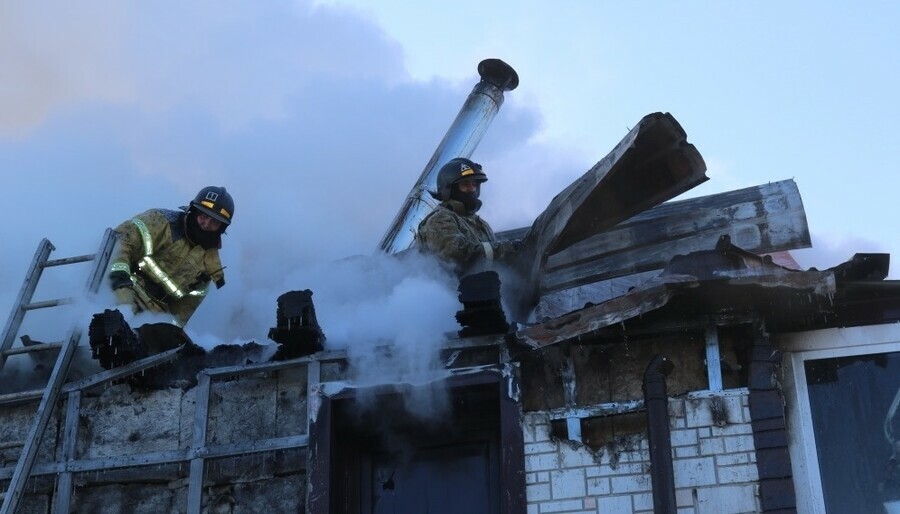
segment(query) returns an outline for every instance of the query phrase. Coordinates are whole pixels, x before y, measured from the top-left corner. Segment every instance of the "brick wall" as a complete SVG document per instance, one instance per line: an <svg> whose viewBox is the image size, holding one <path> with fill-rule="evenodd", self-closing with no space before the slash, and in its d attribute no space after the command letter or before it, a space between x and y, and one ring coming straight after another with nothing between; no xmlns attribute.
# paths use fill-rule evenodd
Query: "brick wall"
<svg viewBox="0 0 900 514"><path fill-rule="evenodd" d="M679 514L721 514L758 512L757 484L758 478L747 391L737 390L714 395L695 394L683 399L670 400L669 407L677 506ZM576 442L551 438L547 413L525 413L523 424L525 447L526 491L529 514L555 513L648 514L653 512L648 443L645 436L634 436L623 444L611 444L596 451Z"/></svg>

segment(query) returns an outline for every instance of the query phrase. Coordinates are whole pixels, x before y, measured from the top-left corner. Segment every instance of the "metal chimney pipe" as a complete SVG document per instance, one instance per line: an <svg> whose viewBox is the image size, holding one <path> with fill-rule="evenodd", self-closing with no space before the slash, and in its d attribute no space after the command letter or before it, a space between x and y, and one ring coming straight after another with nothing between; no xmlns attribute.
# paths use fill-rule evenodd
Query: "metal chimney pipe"
<svg viewBox="0 0 900 514"><path fill-rule="evenodd" d="M481 80L475 86L403 204L400 210L379 244L379 249L390 254L405 250L412 246L418 225L425 216L437 205L437 201L431 198L427 191L436 189L436 178L441 166L455 157L470 157L497 113L504 100L503 93L515 89L518 85L518 75L511 66L499 59L486 59L479 63L478 70Z"/></svg>

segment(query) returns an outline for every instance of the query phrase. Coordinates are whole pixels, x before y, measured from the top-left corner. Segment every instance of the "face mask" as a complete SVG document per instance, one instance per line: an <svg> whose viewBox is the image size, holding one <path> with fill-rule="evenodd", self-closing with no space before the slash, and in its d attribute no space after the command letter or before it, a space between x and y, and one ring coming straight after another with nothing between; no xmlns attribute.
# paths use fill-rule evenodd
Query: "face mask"
<svg viewBox="0 0 900 514"><path fill-rule="evenodd" d="M469 215L478 211L483 203L478 198L479 191L468 193L464 193L455 188L451 192L451 199L461 202Z"/></svg>
<svg viewBox="0 0 900 514"><path fill-rule="evenodd" d="M187 215L187 221L186 225L188 238L205 249L221 248L221 240L220 233L204 231L198 224L196 211L190 210Z"/></svg>

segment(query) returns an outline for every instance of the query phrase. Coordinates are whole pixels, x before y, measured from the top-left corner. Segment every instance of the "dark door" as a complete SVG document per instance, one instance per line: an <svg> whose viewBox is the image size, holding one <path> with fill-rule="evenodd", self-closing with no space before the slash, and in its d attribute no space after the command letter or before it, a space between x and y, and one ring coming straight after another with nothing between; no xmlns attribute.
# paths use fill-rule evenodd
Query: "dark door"
<svg viewBox="0 0 900 514"><path fill-rule="evenodd" d="M334 514L372 514L441 513L500 514L499 399L497 384L482 384L448 391L448 406L436 417L421 418L406 411L403 394L383 394L366 404L355 399L336 402L330 489L334 499L332 510Z"/></svg>
<svg viewBox="0 0 900 514"><path fill-rule="evenodd" d="M412 460L404 463L394 455L383 453L373 455L369 484L371 488L360 511L375 514L418 513L440 514L445 513L474 513L495 514L499 512L499 503L496 497L496 450L491 441L479 441L429 447L418 448Z"/></svg>

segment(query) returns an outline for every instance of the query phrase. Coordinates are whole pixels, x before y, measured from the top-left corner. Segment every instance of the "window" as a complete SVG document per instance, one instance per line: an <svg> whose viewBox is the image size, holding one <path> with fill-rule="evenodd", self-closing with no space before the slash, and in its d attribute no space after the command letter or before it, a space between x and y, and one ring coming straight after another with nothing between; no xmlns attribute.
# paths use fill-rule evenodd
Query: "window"
<svg viewBox="0 0 900 514"><path fill-rule="evenodd" d="M785 392L797 497L799 511L831 514L849 512L900 513L900 401L900 325L885 325L876 327L860 327L817 331L783 337L786 353L786 371Z"/></svg>

